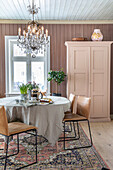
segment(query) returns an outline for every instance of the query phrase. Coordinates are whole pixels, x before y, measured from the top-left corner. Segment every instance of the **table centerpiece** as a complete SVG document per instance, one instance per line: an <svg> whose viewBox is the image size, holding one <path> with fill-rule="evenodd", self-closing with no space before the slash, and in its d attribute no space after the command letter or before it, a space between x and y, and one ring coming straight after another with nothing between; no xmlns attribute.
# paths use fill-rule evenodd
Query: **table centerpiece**
<svg viewBox="0 0 113 170"><path fill-rule="evenodd" d="M39 91L39 85L35 83L35 82L34 80L32 84L32 82L29 82L25 85L27 85L28 97L29 100L31 100L31 93L34 88L35 90Z"/></svg>
<svg viewBox="0 0 113 170"><path fill-rule="evenodd" d="M21 100L26 100L27 98L27 85L23 83L21 83L23 84L18 86L20 90L21 96Z"/></svg>

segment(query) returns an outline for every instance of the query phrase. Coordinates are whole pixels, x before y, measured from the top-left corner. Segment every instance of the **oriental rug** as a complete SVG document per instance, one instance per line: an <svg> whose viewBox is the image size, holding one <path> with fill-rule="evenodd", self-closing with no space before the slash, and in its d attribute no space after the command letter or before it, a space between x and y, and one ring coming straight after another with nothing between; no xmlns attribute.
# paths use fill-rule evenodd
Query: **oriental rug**
<svg viewBox="0 0 113 170"><path fill-rule="evenodd" d="M84 149L79 149L71 151L71 150L64 151L63 148L63 143L61 142L57 143L56 145L52 147L44 138L41 138L41 145L39 141L40 139L38 137L38 146L37 144L38 152L38 163L33 165L26 168L24 169L31 170L80 170L100 170L103 168L108 168L107 164L104 161L100 155L96 150L94 146L90 148ZM35 141L34 137L31 137L31 139L27 133L26 137L23 135L20 136L20 151L18 155L8 158L7 166L7 170L15 170L15 169L32 162L35 161L35 149L33 145L31 144ZM81 127L80 128L80 133L81 139L76 141L70 141L66 142L66 145L71 147L76 146L80 146L84 144L89 144L89 140L88 138ZM16 149L16 137L10 142L9 147L9 154L15 153ZM2 170L4 165L4 160L0 160L0 170ZM3 148L3 142L0 142L0 148ZM0 156L5 154L4 153L4 152L0 150ZM67 132L67 136L72 135L73 135L73 131L71 134Z"/></svg>

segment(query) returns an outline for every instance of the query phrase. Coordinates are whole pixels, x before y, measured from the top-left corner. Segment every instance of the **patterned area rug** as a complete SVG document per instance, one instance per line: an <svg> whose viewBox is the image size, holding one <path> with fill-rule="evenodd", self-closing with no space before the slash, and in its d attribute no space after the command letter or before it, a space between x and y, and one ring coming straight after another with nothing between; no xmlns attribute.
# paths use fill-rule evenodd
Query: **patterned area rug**
<svg viewBox="0 0 113 170"><path fill-rule="evenodd" d="M40 170L44 169L48 170L52 169L53 170L59 169L57 170L88 170L100 170L103 168L108 168L106 164L98 153L93 146L90 148L85 149L81 149L70 151L71 150L65 151L63 149L63 143L61 142L57 143L53 148L44 138L41 138L41 144L37 145L38 151L38 163L23 169L27 169L31 170L33 169ZM20 151L18 155L8 158L7 169L13 170L14 169L23 165L27 165L27 163L31 163L31 162L35 161L35 149L33 145L32 146L31 141L34 142L34 137L30 138L28 134L27 134L25 138L23 134L20 137ZM66 147L80 146L85 144L89 144L89 140L81 127L80 129L80 133L81 139L78 141L71 141L66 142ZM10 142L9 147L9 154L15 153L16 149L16 137ZM4 160L0 161L0 170L2 170L4 165ZM3 142L0 142L0 148L3 148ZM0 150L0 156L5 154L4 153L4 152ZM67 136L70 136L70 134L71 133L67 133ZM38 143L40 139L38 137ZM73 135L72 131L71 135ZM1 135L0 138L1 140Z"/></svg>

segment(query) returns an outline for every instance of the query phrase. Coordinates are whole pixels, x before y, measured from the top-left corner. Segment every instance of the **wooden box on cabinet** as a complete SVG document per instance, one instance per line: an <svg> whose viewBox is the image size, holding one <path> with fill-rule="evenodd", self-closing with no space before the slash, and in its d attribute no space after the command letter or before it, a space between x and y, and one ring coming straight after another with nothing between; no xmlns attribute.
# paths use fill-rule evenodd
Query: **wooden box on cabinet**
<svg viewBox="0 0 113 170"><path fill-rule="evenodd" d="M111 49L111 45L113 42L108 41L98 42L77 42L67 41L69 42L65 42L65 44L67 48L67 73L68 77L67 86L67 97L68 95L68 98L70 93L74 93L76 95L88 96L91 97L91 105L90 120L103 121L109 121L110 119L110 67Z"/></svg>

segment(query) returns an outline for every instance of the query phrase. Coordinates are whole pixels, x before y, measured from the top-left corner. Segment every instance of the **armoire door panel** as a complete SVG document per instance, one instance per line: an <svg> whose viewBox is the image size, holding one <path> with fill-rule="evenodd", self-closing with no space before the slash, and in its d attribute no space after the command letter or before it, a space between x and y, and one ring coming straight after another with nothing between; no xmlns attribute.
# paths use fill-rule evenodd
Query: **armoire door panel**
<svg viewBox="0 0 113 170"><path fill-rule="evenodd" d="M93 114L90 116L93 118L99 117L97 118L107 117L107 109L104 97L103 95L99 95L97 96L93 96L93 100L92 105Z"/></svg>
<svg viewBox="0 0 113 170"><path fill-rule="evenodd" d="M75 74L74 75L74 90L76 93L76 95L83 95L87 94L87 89L85 85L83 85L88 83L86 82L87 80L86 74L82 73L78 73L80 74L77 73Z"/></svg>
<svg viewBox="0 0 113 170"><path fill-rule="evenodd" d="M93 87L92 91L93 89L92 93L95 94L103 94L104 96L104 84L105 80L104 77L104 73L93 73Z"/></svg>
<svg viewBox="0 0 113 170"><path fill-rule="evenodd" d="M83 49L82 50L78 49L74 49L73 51L74 61L74 69L78 70L82 70L80 69L85 70L86 68L87 63L85 62L87 62L86 57L87 59L87 54L86 49L81 48Z"/></svg>
<svg viewBox="0 0 113 170"><path fill-rule="evenodd" d="M107 92L107 79L108 65L107 58L108 48L106 47L91 47L91 97L92 101L91 110L91 117L107 117L107 99L108 95L107 97L108 90Z"/></svg>
<svg viewBox="0 0 113 170"><path fill-rule="evenodd" d="M88 96L89 94L89 69L88 71L89 65L90 49L91 48L85 47L74 47L70 48L70 60L69 64L70 72L70 86L71 92L72 92L77 95L84 95Z"/></svg>
<svg viewBox="0 0 113 170"><path fill-rule="evenodd" d="M99 49L95 51L94 49L93 54L93 70L98 70L96 71L100 70L98 71L103 70L104 70L104 66L105 62L104 57L104 50L102 49L103 50ZM96 46L96 48L97 48L97 47Z"/></svg>

